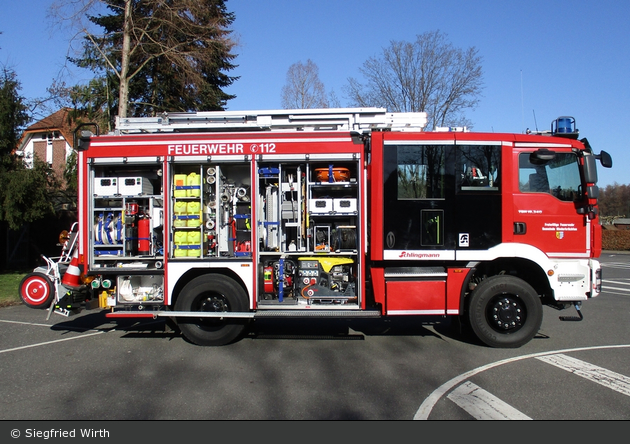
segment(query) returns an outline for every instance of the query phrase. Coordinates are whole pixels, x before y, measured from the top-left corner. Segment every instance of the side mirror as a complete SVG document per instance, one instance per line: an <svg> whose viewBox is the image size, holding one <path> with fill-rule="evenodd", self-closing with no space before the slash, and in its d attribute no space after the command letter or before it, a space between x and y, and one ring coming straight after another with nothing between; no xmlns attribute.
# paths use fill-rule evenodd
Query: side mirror
<svg viewBox="0 0 630 444"><path fill-rule="evenodd" d="M610 154L605 151L601 151L601 153L595 157L600 160L601 165L606 168L611 168L613 164L612 158Z"/></svg>
<svg viewBox="0 0 630 444"><path fill-rule="evenodd" d="M586 188L586 193L589 199L598 199L599 195L599 187L596 185L591 185Z"/></svg>
<svg viewBox="0 0 630 444"><path fill-rule="evenodd" d="M596 161L595 156L587 152L584 156L584 178L586 183L596 183L598 178L597 173Z"/></svg>

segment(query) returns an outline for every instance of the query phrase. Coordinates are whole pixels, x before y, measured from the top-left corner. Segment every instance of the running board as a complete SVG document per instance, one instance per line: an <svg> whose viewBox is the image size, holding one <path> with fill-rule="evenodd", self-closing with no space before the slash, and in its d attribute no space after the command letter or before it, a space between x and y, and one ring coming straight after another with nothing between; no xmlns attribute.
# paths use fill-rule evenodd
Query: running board
<svg viewBox="0 0 630 444"><path fill-rule="evenodd" d="M135 312L111 312L106 314L106 318L145 318L170 317L211 318L251 318L296 317L339 318L376 318L381 317L380 311L374 310L363 311L353 310L263 310L256 312L186 312L182 311L178 312L173 311Z"/></svg>
<svg viewBox="0 0 630 444"><path fill-rule="evenodd" d="M380 311L374 310L363 311L353 310L330 310L328 311L322 310L263 310L255 313L255 318L270 317L309 317L332 318L366 318L364 317L373 318L377 318L381 316Z"/></svg>

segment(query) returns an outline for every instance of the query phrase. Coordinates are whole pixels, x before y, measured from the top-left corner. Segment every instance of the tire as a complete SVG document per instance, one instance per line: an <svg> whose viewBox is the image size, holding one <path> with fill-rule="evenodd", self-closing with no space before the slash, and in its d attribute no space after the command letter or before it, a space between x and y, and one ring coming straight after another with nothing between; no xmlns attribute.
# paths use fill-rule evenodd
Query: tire
<svg viewBox="0 0 630 444"><path fill-rule="evenodd" d="M497 348L517 348L529 342L539 331L542 321L542 303L537 293L528 283L517 277L506 275L492 276L482 281L472 293L468 311L470 325L475 335L486 345Z"/></svg>
<svg viewBox="0 0 630 444"><path fill-rule="evenodd" d="M248 312L248 301L246 293L240 285L231 278L221 275L212 275L208 274L194 279L183 288L175 304L175 311L238 312ZM240 337L248 323L248 319L228 318L221 319L215 318L206 318L178 317L177 322L178 326L185 338L197 345L208 346L221 346L232 342Z"/></svg>
<svg viewBox="0 0 630 444"><path fill-rule="evenodd" d="M45 274L37 272L33 272L26 275L19 284L19 294L22 301L27 307L38 309L45 309L49 307L54 297L54 286L52 280Z"/></svg>

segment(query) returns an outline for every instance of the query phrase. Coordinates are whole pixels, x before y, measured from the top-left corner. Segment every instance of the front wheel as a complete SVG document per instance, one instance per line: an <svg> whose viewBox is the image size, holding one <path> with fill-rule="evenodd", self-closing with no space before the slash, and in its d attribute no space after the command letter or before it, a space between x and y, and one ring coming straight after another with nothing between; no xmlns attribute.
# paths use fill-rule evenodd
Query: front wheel
<svg viewBox="0 0 630 444"><path fill-rule="evenodd" d="M489 346L499 348L517 348L529 342L538 332L542 322L542 305L537 293L529 284L517 277L506 275L490 277L482 281L472 293L468 311L470 325L476 336L484 343Z"/></svg>
<svg viewBox="0 0 630 444"><path fill-rule="evenodd" d="M24 304L31 308L40 309L44 309L49 307L54 297L54 285L51 279L45 274L37 272L33 272L26 275L19 284L19 294L21 299Z"/></svg>
<svg viewBox="0 0 630 444"><path fill-rule="evenodd" d="M244 312L248 310L248 302L246 293L240 285L231 278L221 275L205 275L194 279L184 287L175 305L175 311L202 312ZM247 324L246 319L203 317L199 318L185 317L180 317L176 319L180 330L186 338L197 345L216 346L228 344L238 338L243 332Z"/></svg>

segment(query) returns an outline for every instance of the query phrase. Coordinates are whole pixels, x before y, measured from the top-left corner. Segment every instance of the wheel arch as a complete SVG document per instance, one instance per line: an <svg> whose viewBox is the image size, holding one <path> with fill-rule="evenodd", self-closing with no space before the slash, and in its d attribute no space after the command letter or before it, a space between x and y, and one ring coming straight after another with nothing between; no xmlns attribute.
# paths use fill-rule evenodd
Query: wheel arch
<svg viewBox="0 0 630 444"><path fill-rule="evenodd" d="M179 277L172 291L170 302L171 309L174 309L177 300L180 295L183 288L191 281L199 277L207 275L220 275L228 277L235 281L243 290L248 296L248 303L251 308L251 296L244 282L240 276L231 269L222 267L220 268L192 268L188 270Z"/></svg>
<svg viewBox="0 0 630 444"><path fill-rule="evenodd" d="M488 262L481 262L475 265L470 281L474 285L489 277L505 274L517 277L531 285L538 294L543 303L553 301L553 292L546 274L539 264L529 259L509 257L509 258L502 257ZM467 309L472 291L469 290L466 294L462 309Z"/></svg>

